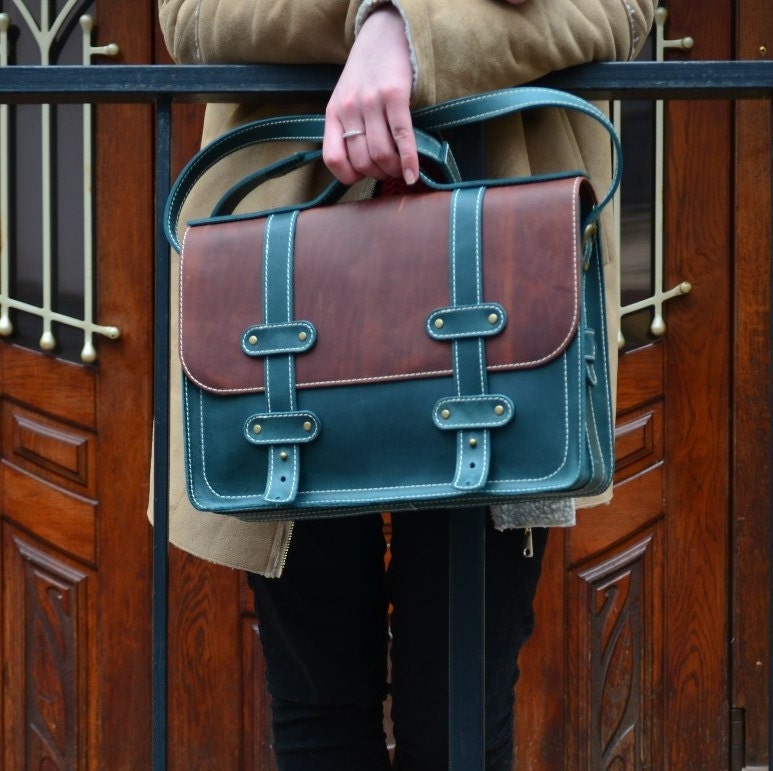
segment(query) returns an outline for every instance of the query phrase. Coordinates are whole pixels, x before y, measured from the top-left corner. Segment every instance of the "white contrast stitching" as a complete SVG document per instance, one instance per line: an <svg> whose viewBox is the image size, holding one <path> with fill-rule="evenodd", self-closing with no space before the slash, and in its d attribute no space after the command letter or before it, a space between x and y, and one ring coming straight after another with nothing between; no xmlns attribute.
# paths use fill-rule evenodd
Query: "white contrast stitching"
<svg viewBox="0 0 773 771"><path fill-rule="evenodd" d="M460 402L466 402L482 404L490 404L496 401L501 402L505 402L509 415L505 414L501 417L477 421L474 423L454 424L453 427L445 430L455 430L493 428L497 428L506 425L512 417L515 410L511 399L505 395L497 394L481 394L479 395L473 395L454 397L449 397L439 400L433 412L433 416L437 425L442 428L437 421L438 410L442 408L442 406L450 404L452 406Z"/></svg>
<svg viewBox="0 0 773 771"><path fill-rule="evenodd" d="M582 112L590 116L597 117L604 114L589 105L579 104L563 99L556 95L555 101L549 106L564 107ZM476 113L475 122L484 120L504 114L509 114L513 112L512 104L499 107L492 108L485 112ZM476 95L459 99L455 104L460 105L470 104L490 98L488 94ZM546 107L544 101L538 99L524 102L519 105L520 111L536 107ZM445 106L441 104L426 108L420 111L420 118L442 110ZM443 122L443 127L448 128L469 122L469 117L461 117L453 121Z"/></svg>
<svg viewBox="0 0 773 771"><path fill-rule="evenodd" d="M264 236L263 255L263 295L264 323L270 318L269 309L268 274L270 269L269 263L271 228L273 224L274 215L270 215L266 221ZM264 390L266 398L268 412L272 412L271 403L271 396L270 389L268 385L270 381L271 358L267 357L264 361Z"/></svg>
<svg viewBox="0 0 773 771"><path fill-rule="evenodd" d="M457 249L456 236L456 231L457 209L460 190L455 190L452 195L450 217L451 217L450 232L451 241L450 246L450 259L449 263L451 294L451 301L454 306L457 302L456 263L456 253ZM459 374L459 346L458 341L453 341L452 345L453 359L453 369L457 395L461 397L461 384Z"/></svg>
<svg viewBox="0 0 773 771"><path fill-rule="evenodd" d="M283 324L256 325L253 327L249 327L247 331L254 329L260 332L260 327L263 326L267 330L290 329L295 329L299 328L306 331L310 338L315 334L315 330L312 324L304 321L291 321ZM302 352L309 348L309 340L287 347L283 348L270 349L270 353L275 354ZM256 354L255 351L244 344L244 336L240 343L241 350L246 354L250 356L261 355L265 354Z"/></svg>
<svg viewBox="0 0 773 771"><path fill-rule="evenodd" d="M200 16L202 0L198 0L194 12L194 52L195 60L200 63L204 63L203 58L200 39Z"/></svg>
<svg viewBox="0 0 773 771"><path fill-rule="evenodd" d="M296 223L299 212L296 209L292 214L290 219L288 237L286 267L286 301L287 323L291 321L293 316L292 297L293 271L293 251ZM284 361L287 370L288 392L288 401L291 410L295 410L295 380L294 376L295 372L293 354L288 354Z"/></svg>
<svg viewBox="0 0 773 771"><path fill-rule="evenodd" d="M484 187L479 187L476 197L474 230L475 228L475 254L476 302L482 302L482 261L481 246L482 242L481 229L482 200L485 189ZM483 338L477 338L477 353L479 372L479 389L482 394L486 391L486 372L485 343Z"/></svg>
<svg viewBox="0 0 773 771"><path fill-rule="evenodd" d="M484 314L497 311L499 318L495 324L486 323L485 332L486 336L496 334L504 328L506 316L504 309L499 303L489 302L481 302L476 304L463 306L439 308L429 313L425 322L425 330L432 339L446 340L461 336L468 337L478 337L481 333L476 330L456 332L446 332L432 327L433 320L441 315L445 321L454 316L472 315L476 312Z"/></svg>
<svg viewBox="0 0 773 771"><path fill-rule="evenodd" d="M287 249L286 276L286 299L287 323L291 323L293 316L293 302L292 295L293 273L293 249L296 224L299 212L296 209L292 214L289 229L289 233Z"/></svg>

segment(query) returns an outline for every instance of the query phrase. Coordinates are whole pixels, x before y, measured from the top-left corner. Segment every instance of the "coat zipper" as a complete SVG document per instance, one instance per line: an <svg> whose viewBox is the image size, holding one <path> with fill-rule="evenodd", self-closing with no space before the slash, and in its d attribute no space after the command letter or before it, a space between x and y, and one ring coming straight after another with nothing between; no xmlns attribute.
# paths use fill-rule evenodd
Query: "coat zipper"
<svg viewBox="0 0 773 771"><path fill-rule="evenodd" d="M276 524L282 528L281 543L273 548L270 559L269 566L264 575L268 577L275 578L281 576L286 564L289 549L294 527L294 521L284 521Z"/></svg>

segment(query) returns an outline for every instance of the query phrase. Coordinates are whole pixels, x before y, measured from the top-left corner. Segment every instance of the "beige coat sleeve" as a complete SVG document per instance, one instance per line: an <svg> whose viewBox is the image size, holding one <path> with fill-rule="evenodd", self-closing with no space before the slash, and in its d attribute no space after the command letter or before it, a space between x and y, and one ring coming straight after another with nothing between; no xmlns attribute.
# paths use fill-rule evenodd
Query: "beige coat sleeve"
<svg viewBox="0 0 773 771"><path fill-rule="evenodd" d="M591 61L631 59L643 42L652 22L657 0L528 0L517 7L500 0L390 0L403 13L417 71L414 105L430 104L453 97L527 82L552 71ZM168 49L175 60L182 63L344 63L358 25L382 0L160 0L159 18Z"/></svg>
<svg viewBox="0 0 773 771"><path fill-rule="evenodd" d="M159 0L159 19L168 50L176 62L201 64L232 63L312 64L317 63L344 64L353 38L353 23L347 27L346 22L352 0Z"/></svg>
<svg viewBox="0 0 773 771"><path fill-rule="evenodd" d="M400 9L405 20L418 77L414 100L416 106L432 104L463 95L512 86L531 81L556 70L594 61L628 60L634 57L643 44L653 21L658 0L529 0L518 6L494 0L387 0ZM361 0L354 22L357 29L372 8L378 7L385 0Z"/></svg>

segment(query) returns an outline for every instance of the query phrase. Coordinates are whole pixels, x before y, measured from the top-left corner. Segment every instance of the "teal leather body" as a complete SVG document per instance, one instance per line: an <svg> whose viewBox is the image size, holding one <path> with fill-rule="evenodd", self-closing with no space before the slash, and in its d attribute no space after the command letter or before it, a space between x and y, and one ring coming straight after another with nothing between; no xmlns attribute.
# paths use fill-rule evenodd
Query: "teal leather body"
<svg viewBox="0 0 773 771"><path fill-rule="evenodd" d="M614 448L601 245L596 224L599 210L587 179L574 174L548 179L443 183L427 193L237 216L220 215L190 224L182 253L180 352L183 368L183 414L188 495L195 507L251 520L338 516L365 512L488 504L532 498L589 495L603 491L612 480Z"/></svg>

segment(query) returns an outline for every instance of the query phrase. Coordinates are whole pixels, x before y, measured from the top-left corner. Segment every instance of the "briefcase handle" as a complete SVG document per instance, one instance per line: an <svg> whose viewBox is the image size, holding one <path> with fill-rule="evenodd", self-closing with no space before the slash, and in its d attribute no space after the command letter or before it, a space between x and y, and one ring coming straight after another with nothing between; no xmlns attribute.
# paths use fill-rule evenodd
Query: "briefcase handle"
<svg viewBox="0 0 773 771"><path fill-rule="evenodd" d="M322 142L324 134L324 115L290 115L255 121L232 129L202 148L185 166L170 190L164 213L164 229L167 240L176 251L180 251L177 229L180 214L184 203L194 186L204 173L230 154L253 145L276 141ZM292 154L237 181L219 200L211 213L211 217L226 216L251 191L264 182L286 174L321 157L321 149ZM448 144L420 130L415 130L417 149L422 158L433 162L449 183L461 182L459 171ZM309 208L335 202L345 193L348 187L335 179L315 199L292 208ZM426 182L429 178L422 173L422 177Z"/></svg>
<svg viewBox="0 0 773 771"><path fill-rule="evenodd" d="M585 224L593 223L614 194L619 184L622 170L622 150L615 128L604 113L586 100L566 92L550 88L525 86L500 90L459 98L413 112L417 148L421 157L432 161L446 178L446 183L437 183L421 171L421 177L430 187L440 188L458 186L462 181L448 144L437 139L429 133L538 108L562 108L585 114L600 123L611 137L614 149L614 170L610 186L604 197L590 212ZM177 228L182 207L191 190L204 173L230 154L253 145L274 141L297 141L321 143L324 135L324 115L290 115L255 121L235 128L217 138L200 150L186 165L171 188L164 211L164 229L167 240L176 251L180 251ZM242 198L265 181L288 173L321 157L321 149L296 153L240 179L219 200L212 212L213 217L223 216L231 212ZM293 208L308 208L334 202L343 195L347 187L335 180L314 199Z"/></svg>
<svg viewBox="0 0 773 771"><path fill-rule="evenodd" d="M240 201L251 191L270 179L282 176L302 166L318 160L322 155L321 149L311 151L294 153L239 180L223 195L211 212L211 217L225 216L233 212ZM445 177L448 183L460 183L461 176L448 144L439 140L416 128L414 132L418 153L421 159L432 161ZM317 198L304 204L299 208L305 208L335 202L345 193L348 187L337 181L333 181ZM420 175L425 182L432 182L428 176L420 170Z"/></svg>

